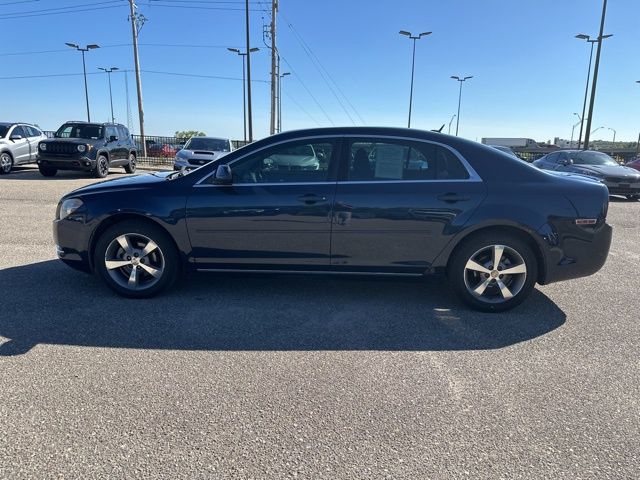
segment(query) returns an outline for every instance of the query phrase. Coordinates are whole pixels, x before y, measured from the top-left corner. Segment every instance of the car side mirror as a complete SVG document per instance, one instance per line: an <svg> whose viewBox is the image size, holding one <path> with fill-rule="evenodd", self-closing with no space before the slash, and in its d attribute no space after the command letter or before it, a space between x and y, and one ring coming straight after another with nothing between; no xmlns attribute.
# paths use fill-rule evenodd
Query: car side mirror
<svg viewBox="0 0 640 480"><path fill-rule="evenodd" d="M113 135L109 137L109 141L112 142L118 141L118 137Z"/></svg>
<svg viewBox="0 0 640 480"><path fill-rule="evenodd" d="M233 178L231 169L228 164L218 165L214 178L214 184L219 185L231 185L233 182Z"/></svg>
<svg viewBox="0 0 640 480"><path fill-rule="evenodd" d="M14 141L23 139L23 136L21 135L12 135L10 138L10 140Z"/></svg>

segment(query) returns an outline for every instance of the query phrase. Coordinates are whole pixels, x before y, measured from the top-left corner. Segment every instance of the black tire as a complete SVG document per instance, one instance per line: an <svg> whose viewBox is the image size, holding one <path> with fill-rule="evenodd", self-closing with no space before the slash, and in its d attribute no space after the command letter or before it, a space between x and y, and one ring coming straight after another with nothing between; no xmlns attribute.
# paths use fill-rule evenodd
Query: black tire
<svg viewBox="0 0 640 480"><path fill-rule="evenodd" d="M93 175L97 178L104 178L108 176L109 170L109 159L103 154L99 154L97 158L96 165L95 169L93 171Z"/></svg>
<svg viewBox="0 0 640 480"><path fill-rule="evenodd" d="M130 152L129 157L129 162L124 167L125 172L129 174L131 174L135 173L137 166L137 159L135 154Z"/></svg>
<svg viewBox="0 0 640 480"><path fill-rule="evenodd" d="M52 177L56 175L57 173L57 169L55 168L38 165L39 172L40 172L42 176L47 177Z"/></svg>
<svg viewBox="0 0 640 480"><path fill-rule="evenodd" d="M0 175L4 174L8 174L11 172L13 165L13 158L9 152L2 152L0 155Z"/></svg>
<svg viewBox="0 0 640 480"><path fill-rule="evenodd" d="M637 200L640 198L640 195L626 195L626 197L627 199L632 201Z"/></svg>
<svg viewBox="0 0 640 480"><path fill-rule="evenodd" d="M170 287L179 276L180 268L179 263L180 259L176 248L170 236L160 227L144 222L129 220L125 220L110 227L101 235L97 242L94 253L94 263L96 272L111 289L120 295L130 298L146 298L151 297ZM136 258L139 262L107 269L107 261L126 262L128 258ZM144 252L145 238L155 243L157 247L152 252L145 256L140 255ZM155 278L139 265L144 265L162 273ZM124 236L128 240L124 243L131 247L129 253L117 239ZM132 272L135 268L138 272L135 276L135 281L140 283L131 287Z"/></svg>
<svg viewBox="0 0 640 480"><path fill-rule="evenodd" d="M530 294L534 287L538 276L538 265L535 253L526 241L517 236L498 232L486 232L471 237L458 246L450 259L447 275L453 289L464 302L474 309L485 312L500 312L512 309L523 302ZM500 270L522 269L521 264L526 268L525 273L515 273L511 275L500 274ZM493 256L497 250L501 252L498 269L493 268ZM478 263L485 271L475 270ZM471 292L477 289L482 289L480 294ZM475 267L467 269L467 264ZM475 265L469 262L474 259Z"/></svg>

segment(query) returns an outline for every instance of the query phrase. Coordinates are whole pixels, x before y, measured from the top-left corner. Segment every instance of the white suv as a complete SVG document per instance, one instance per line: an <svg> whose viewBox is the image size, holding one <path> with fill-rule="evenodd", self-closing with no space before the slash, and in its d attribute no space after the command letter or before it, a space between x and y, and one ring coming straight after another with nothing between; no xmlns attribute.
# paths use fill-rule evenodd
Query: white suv
<svg viewBox="0 0 640 480"><path fill-rule="evenodd" d="M47 138L39 128L29 124L0 122L0 174L6 174L10 172L13 166L36 162L37 158L39 142Z"/></svg>

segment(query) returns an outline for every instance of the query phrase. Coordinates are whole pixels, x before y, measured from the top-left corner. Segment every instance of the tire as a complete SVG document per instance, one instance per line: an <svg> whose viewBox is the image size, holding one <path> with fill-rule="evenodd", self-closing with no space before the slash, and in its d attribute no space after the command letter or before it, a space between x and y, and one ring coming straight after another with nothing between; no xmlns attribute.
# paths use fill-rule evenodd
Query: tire
<svg viewBox="0 0 640 480"><path fill-rule="evenodd" d="M56 175L57 174L57 170L58 169L49 167L38 165L38 168L42 176L47 177L52 177Z"/></svg>
<svg viewBox="0 0 640 480"><path fill-rule="evenodd" d="M3 152L1 153L0 154L0 174L7 174L11 172L13 165L13 159L11 155L7 152Z"/></svg>
<svg viewBox="0 0 640 480"><path fill-rule="evenodd" d="M640 195L626 195L626 197L627 199L632 201L637 200L640 198Z"/></svg>
<svg viewBox="0 0 640 480"><path fill-rule="evenodd" d="M109 162L108 158L104 154L100 154L97 158L96 165L95 169L93 171L94 177L99 178L104 178L108 176L109 170Z"/></svg>
<svg viewBox="0 0 640 480"><path fill-rule="evenodd" d="M131 174L135 173L137 166L137 159L135 154L131 153L129 155L129 163L123 167L126 173Z"/></svg>
<svg viewBox="0 0 640 480"><path fill-rule="evenodd" d="M500 312L509 310L520 304L529 296L535 285L538 274L538 264L535 254L527 242L514 235L488 232L476 235L464 241L455 251L449 263L448 278L454 290L465 303L474 309L485 312ZM498 269L493 269L494 257L497 253L500 259ZM503 274L499 272L514 269L513 274Z"/></svg>
<svg viewBox="0 0 640 480"><path fill-rule="evenodd" d="M122 296L130 298L146 298L154 296L172 285L180 273L178 252L170 236L159 227L148 223L142 223L138 221L127 220L109 227L100 237L97 242L94 253L94 263L96 272L111 289ZM152 248L145 256L145 248Z"/></svg>

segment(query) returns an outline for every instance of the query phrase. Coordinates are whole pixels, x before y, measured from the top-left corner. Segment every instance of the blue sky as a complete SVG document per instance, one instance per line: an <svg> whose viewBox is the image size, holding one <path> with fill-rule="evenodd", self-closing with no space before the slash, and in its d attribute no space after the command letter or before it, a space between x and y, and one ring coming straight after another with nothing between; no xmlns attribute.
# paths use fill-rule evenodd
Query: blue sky
<svg viewBox="0 0 640 480"><path fill-rule="evenodd" d="M331 125L365 124L392 126L406 126L410 76L411 42L397 31L433 31L432 35L418 42L412 127L428 129L438 128L456 113L458 85L450 75L475 75L465 86L459 134L470 139L492 136L530 137L540 141L570 136L575 112L581 112L589 51L587 43L573 38L578 32L597 36L602 0L396 0L392 2L353 0L280 0L279 49L286 61L281 68L294 74L283 81L283 129ZM149 19L140 32L140 49L147 134L162 135L185 129L198 129L214 135L242 138L242 70L240 58L226 51L227 46L244 48L244 3L237 0L138 0L139 10ZM67 119L85 119L83 76L14 79L10 77L82 73L81 54L65 47L64 42L100 44L103 48L87 53L87 71L95 73L98 67L134 68L127 0L0 0L0 26L4 36L0 48L0 119L35 122L45 129L54 129ZM640 0L610 0L605 31L615 35L604 43L593 125L617 129L617 140L636 140L640 126L640 81L639 41ZM270 51L264 48L252 57L255 138L268 135ZM106 120L110 117L106 74L88 76L92 120ZM264 10L269 2L251 1L251 46L264 47L262 29L271 20ZM113 74L115 120L127 124L124 73ZM88 11L47 16L43 10L87 4ZM135 132L137 123L134 75L129 73L130 102ZM594 139L611 139L613 132L604 128L594 134ZM185 73L204 77L187 77L150 72ZM328 74L312 61L315 55ZM14 54L49 50L55 52ZM342 107L331 89L342 99Z"/></svg>

